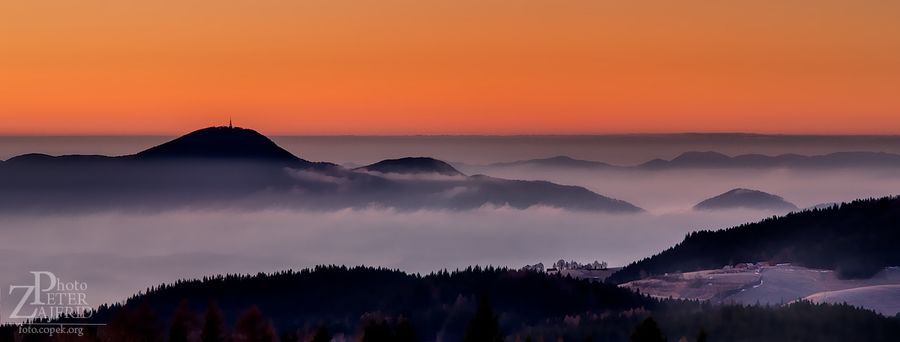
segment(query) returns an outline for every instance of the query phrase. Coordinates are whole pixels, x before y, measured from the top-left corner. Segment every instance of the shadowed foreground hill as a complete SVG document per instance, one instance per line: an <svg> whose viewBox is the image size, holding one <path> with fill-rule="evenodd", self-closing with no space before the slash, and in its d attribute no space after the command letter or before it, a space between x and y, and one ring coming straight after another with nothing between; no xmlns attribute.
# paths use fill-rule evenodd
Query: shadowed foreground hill
<svg viewBox="0 0 900 342"><path fill-rule="evenodd" d="M459 341L469 317L474 311L479 298L489 298L496 311L501 314L501 325L508 328L537 323L540 318L556 317L587 312L618 312L657 305L656 301L613 285L549 276L539 273L490 268L476 268L454 272L441 272L425 276L413 275L393 270L362 267L323 267L296 272L290 271L268 275L214 277L162 286L130 299L124 305L131 310L145 303L165 322L183 299L187 300L196 312L203 312L210 301L216 302L223 312L226 321L234 321L246 309L255 305L281 330L301 329L322 322L333 332L355 333L359 320L367 314L409 318L419 335L425 340L432 340L439 335L449 341ZM101 308L93 317L96 322L114 321L123 308L119 306Z"/></svg>
<svg viewBox="0 0 900 342"><path fill-rule="evenodd" d="M104 306L91 317L93 322L110 324L88 330L88 341L140 340L144 341L177 340L177 336L233 336L243 341L252 335L255 341L274 341L278 335L281 341L309 341L315 336L333 336L358 341L492 341L501 336L505 340L628 341L642 321L651 316L659 323L660 333L673 342L685 337L692 341L703 330L711 341L894 341L900 334L900 320L843 305L816 305L804 302L782 307L741 306L719 306L703 303L652 299L612 285L538 273L489 268L477 268L419 276L392 270L361 267L322 266L314 269L247 276L218 276L157 287L130 299L124 305ZM12 338L15 328L0 329L1 338Z"/></svg>
<svg viewBox="0 0 900 342"><path fill-rule="evenodd" d="M884 267L900 265L900 216L900 196L888 198L860 200L831 207L814 209L727 229L715 231L704 230L691 233L680 243L658 254L631 264L609 277L607 281L621 283L641 278L645 275L657 275L670 272L682 272L718 268L732 264L745 262L795 263L805 267L836 270L842 278L870 277Z"/></svg>

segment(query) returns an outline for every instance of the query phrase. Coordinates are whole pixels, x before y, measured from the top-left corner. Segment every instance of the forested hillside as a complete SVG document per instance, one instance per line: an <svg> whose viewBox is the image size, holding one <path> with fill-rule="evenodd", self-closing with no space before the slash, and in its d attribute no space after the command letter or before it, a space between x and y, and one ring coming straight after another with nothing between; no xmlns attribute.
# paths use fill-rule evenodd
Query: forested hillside
<svg viewBox="0 0 900 342"><path fill-rule="evenodd" d="M811 268L834 269L842 278L857 278L870 277L884 267L900 265L900 217L900 197L861 200L825 208L818 208L717 231L703 230L691 233L680 243L658 254L631 264L609 277L607 282L622 283L649 275L717 268L736 263L749 262L792 263Z"/></svg>
<svg viewBox="0 0 900 342"><path fill-rule="evenodd" d="M332 340L411 342L416 341L558 341L647 341L656 338L699 340L702 334L709 341L895 341L900 334L900 320L844 305L816 305L803 302L781 307L718 305L687 301L652 299L612 285L538 273L489 268L475 268L453 272L440 272L424 276L377 268L324 266L313 269L247 276L233 275L186 281L160 286L133 297L122 305L104 306L92 316L91 321L107 325L88 327L79 341L325 341ZM0 327L0 340L16 340L18 329L14 326ZM42 335L18 335L28 341L51 341L55 339Z"/></svg>

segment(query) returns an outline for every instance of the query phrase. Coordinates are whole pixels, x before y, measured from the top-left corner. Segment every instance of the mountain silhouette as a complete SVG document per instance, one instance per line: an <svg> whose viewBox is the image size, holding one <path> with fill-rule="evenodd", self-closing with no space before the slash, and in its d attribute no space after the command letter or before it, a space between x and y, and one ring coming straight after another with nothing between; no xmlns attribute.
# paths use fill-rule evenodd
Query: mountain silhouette
<svg viewBox="0 0 900 342"><path fill-rule="evenodd" d="M778 167L789 168L857 168L863 167L892 168L900 167L900 155L880 152L838 152L821 155L811 155L785 154L773 156L758 154L745 154L732 157L721 153L709 151L704 152L690 151L682 154L670 160L655 159L637 166L644 169L702 168L774 168Z"/></svg>
<svg viewBox="0 0 900 342"><path fill-rule="evenodd" d="M384 160L373 164L357 168L354 170L360 170L376 172L387 174L389 173L402 174L436 174L448 176L463 176L465 175L447 163L433 158L423 157L407 157L405 158Z"/></svg>
<svg viewBox="0 0 900 342"><path fill-rule="evenodd" d="M732 169L747 168L751 169L772 168L817 169L883 168L900 168L900 155L891 153L858 151L840 152L818 155L783 154L773 156L758 154L745 154L732 156L712 151L687 151L670 160L658 158L633 166L611 164L599 161L575 159L568 156L561 156L505 162L500 162L484 165L467 165L468 167L483 170L493 167L532 167L554 169L603 169L627 171L632 170L648 170L653 171L675 169Z"/></svg>
<svg viewBox="0 0 900 342"><path fill-rule="evenodd" d="M226 127L211 127L198 130L136 154L119 157L88 155L51 156L40 154L27 154L13 158L0 165L0 211L50 210L54 212L117 209L161 210L182 208L223 207L250 210L273 207L297 207L323 210L380 206L404 210L433 209L469 210L487 205L512 207L522 209L538 205L577 210L617 212L641 212L640 208L626 202L606 197L583 188L540 181L519 181L481 176L468 177L443 161L425 157L386 160L358 169L348 169L328 162L311 162L295 156L261 134L249 129ZM391 177L390 174L435 174L454 177Z"/></svg>
<svg viewBox="0 0 900 342"><path fill-rule="evenodd" d="M38 153L30 153L11 158L6 162L9 164L18 164L29 163L27 164L44 163L69 162L69 163L90 162L92 163L114 161L120 159L117 157L113 157L98 155L72 155L54 156Z"/></svg>
<svg viewBox="0 0 900 342"><path fill-rule="evenodd" d="M690 152L686 152L669 161L670 164L679 165L690 165L705 166L718 165L726 163L730 160L729 156L716 152L709 151L701 152L692 151Z"/></svg>
<svg viewBox="0 0 900 342"><path fill-rule="evenodd" d="M756 190L737 188L698 203L694 208L698 210L740 209L752 209L782 211L785 210L798 210L797 206L785 200L779 196Z"/></svg>
<svg viewBox="0 0 900 342"><path fill-rule="evenodd" d="M554 157L506 162L490 164L493 167L507 167L524 166L550 168L604 168L615 167L611 165L603 162L576 159L568 156L554 156Z"/></svg>
<svg viewBox="0 0 900 342"><path fill-rule="evenodd" d="M195 131L155 147L137 153L133 157L140 160L159 159L234 159L293 162L308 162L285 150L263 135L251 129L224 126L226 127L210 127Z"/></svg>

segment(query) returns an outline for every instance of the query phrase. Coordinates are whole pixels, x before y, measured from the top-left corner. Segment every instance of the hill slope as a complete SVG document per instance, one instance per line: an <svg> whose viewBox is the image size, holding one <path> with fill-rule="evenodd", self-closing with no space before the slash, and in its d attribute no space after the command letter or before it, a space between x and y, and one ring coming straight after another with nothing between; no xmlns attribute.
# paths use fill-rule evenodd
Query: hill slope
<svg viewBox="0 0 900 342"><path fill-rule="evenodd" d="M222 326L226 336L245 338L247 334L281 335L281 341L306 341L325 328L336 340L389 341L494 341L498 338L463 339L473 326L494 326L492 335L506 340L627 341L641 321L651 315L657 320L664 336L672 342L684 337L692 338L703 329L713 341L895 341L900 334L900 321L846 305L816 305L804 302L783 306L740 306L652 299L613 285L539 273L477 267L455 272L444 271L424 276L377 268L322 266L312 270L290 271L271 274L219 276L155 287L126 301L123 305L103 306L88 320L106 325L86 328L86 336L96 336L98 341L161 340L178 325L181 337L199 335L204 327ZM0 326L0 340L14 340L17 326ZM402 329L415 338L398 338Z"/></svg>
<svg viewBox="0 0 900 342"><path fill-rule="evenodd" d="M519 181L485 177L467 177L445 162L431 158L406 158L383 161L354 171L330 163L306 161L295 156L261 134L249 129L226 127L212 127L198 130L163 144L129 156L117 157L82 155L58 156L28 154L13 158L0 165L0 212L46 211L75 212L117 209L162 210L185 208L231 207L251 210L270 207L297 207L319 209L363 208L381 206L404 210L437 209L466 210L489 205L522 208L540 205L579 210L618 212L639 212L643 210L628 203L599 195L584 188L537 181ZM447 177L429 177L434 174Z"/></svg>
<svg viewBox="0 0 900 342"><path fill-rule="evenodd" d="M710 210L733 209L738 209L742 208L746 209L769 210L781 211L784 210L798 210L797 206L785 200L779 196L756 190L737 188L698 203L694 208L696 210Z"/></svg>
<svg viewBox="0 0 900 342"><path fill-rule="evenodd" d="M408 158L391 159L385 160L369 165L354 169L359 170L375 172L386 174L392 173L399 174L436 174L446 176L464 176L462 173L447 163L433 158L423 157L406 157Z"/></svg>
<svg viewBox="0 0 900 342"><path fill-rule="evenodd" d="M410 319L421 340L434 340L439 332L445 340L460 341L468 319L479 297L489 298L497 312L504 315L503 325L511 329L525 323L535 323L546 317L558 317L586 312L616 312L657 305L657 301L612 285L551 276L541 273L489 268L471 268L463 271L443 272L422 276L382 268L322 266L314 269L267 274L225 276L186 281L154 288L127 300L125 307L133 310L145 303L166 322L180 303L185 299L195 312L203 312L210 300L216 302L223 312L227 321L235 321L242 312L255 305L270 318L278 329L285 331L301 329L312 323L327 324L332 331L354 333L360 320L368 316L389 318L405 316ZM122 306L103 307L90 318L97 322L114 322Z"/></svg>
<svg viewBox="0 0 900 342"><path fill-rule="evenodd" d="M263 135L253 130L234 127L210 127L195 131L155 147L140 152L132 156L138 159L169 159L173 158L230 159L240 159L282 161L303 161L286 150L285 150Z"/></svg>
<svg viewBox="0 0 900 342"><path fill-rule="evenodd" d="M563 155L546 158L534 159L495 163L488 165L492 167L513 167L522 166L548 168L582 168L586 169L599 168L612 168L615 166L602 162L577 159L567 156L561 156Z"/></svg>
<svg viewBox="0 0 900 342"><path fill-rule="evenodd" d="M638 279L645 275L655 275L677 271L681 272L718 268L731 264L745 262L795 263L806 267L836 270L840 276L847 278L871 276L883 267L900 265L900 205L900 196L887 198L860 200L829 208L804 211L723 230L713 231L704 230L691 233L680 243L658 254L631 264L609 277L608 281L620 283Z"/></svg>
<svg viewBox="0 0 900 342"><path fill-rule="evenodd" d="M801 169L814 168L822 169L829 168L893 168L900 167L900 155L890 153L857 151L847 152L838 152L821 155L811 155L785 154L772 156L757 154L745 154L732 157L721 153L709 151L702 152L690 151L682 154L670 160L656 159L637 166L641 169L676 169L681 168L688 169L695 168L699 169L712 168L797 168Z"/></svg>

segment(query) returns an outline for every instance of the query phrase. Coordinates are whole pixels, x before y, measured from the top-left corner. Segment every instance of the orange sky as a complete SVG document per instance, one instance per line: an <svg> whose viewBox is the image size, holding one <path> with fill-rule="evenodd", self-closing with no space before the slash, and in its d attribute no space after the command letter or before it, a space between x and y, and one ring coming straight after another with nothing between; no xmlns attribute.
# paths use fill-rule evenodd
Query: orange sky
<svg viewBox="0 0 900 342"><path fill-rule="evenodd" d="M672 0L436 0L422 1L268 0L42 1L0 2L0 134L174 134L226 121L231 114L238 124L272 134L464 134L679 132L743 131L773 133L900 133L900 1L862 0L720 1Z"/></svg>

